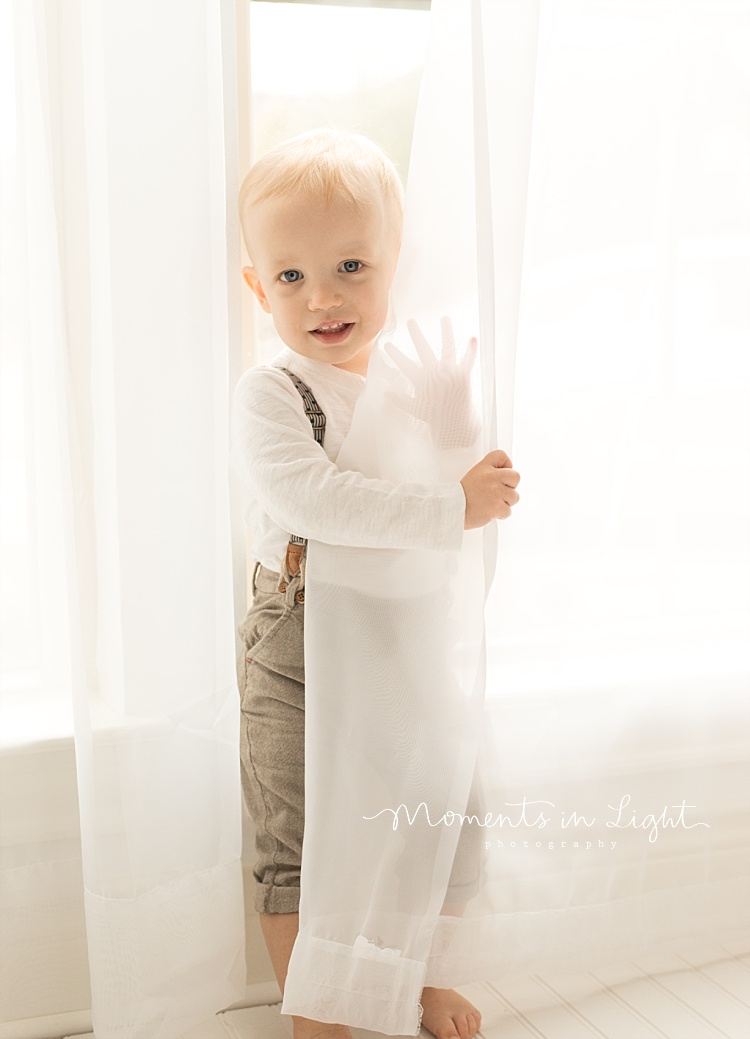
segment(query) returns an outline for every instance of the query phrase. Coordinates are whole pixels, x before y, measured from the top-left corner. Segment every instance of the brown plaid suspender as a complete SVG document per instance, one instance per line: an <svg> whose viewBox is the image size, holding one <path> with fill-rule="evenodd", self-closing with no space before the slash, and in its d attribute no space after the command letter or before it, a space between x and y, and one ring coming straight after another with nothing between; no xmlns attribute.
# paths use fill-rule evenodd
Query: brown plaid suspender
<svg viewBox="0 0 750 1039"><path fill-rule="evenodd" d="M290 378L300 394L302 398L306 415L312 425L314 438L316 442L322 445L325 433L326 419L311 390L298 376L288 369L281 368Z"/></svg>
<svg viewBox="0 0 750 1039"><path fill-rule="evenodd" d="M311 390L297 375L287 368L279 368L289 377L302 398L305 413L311 424L315 441L322 446L326 427L326 419ZM304 576L303 563L307 539L291 533L287 549L279 590L285 591L288 581L302 570Z"/></svg>

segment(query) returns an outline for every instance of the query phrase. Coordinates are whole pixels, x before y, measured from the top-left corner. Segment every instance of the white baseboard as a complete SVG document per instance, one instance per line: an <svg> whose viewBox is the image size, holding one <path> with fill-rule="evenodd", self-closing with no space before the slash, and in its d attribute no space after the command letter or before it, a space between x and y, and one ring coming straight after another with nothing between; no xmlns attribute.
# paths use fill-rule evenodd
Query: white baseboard
<svg viewBox="0 0 750 1039"><path fill-rule="evenodd" d="M0 1023L0 1039L60 1039L65 1036L72 1036L91 1033L92 1029L91 1013L89 1009L34 1018L30 1018L18 1021Z"/></svg>
<svg viewBox="0 0 750 1039"><path fill-rule="evenodd" d="M0 1039L60 1039L67 1036L84 1036L92 1033L91 1010L77 1011L10 1022L0 1022ZM282 998L278 985L274 982L264 982L247 986L244 997L224 1010L234 1010L280 1003Z"/></svg>
<svg viewBox="0 0 750 1039"><path fill-rule="evenodd" d="M225 1010L233 1010L259 1006L274 1005L282 1001L282 995L276 981L251 984L247 986L243 999L229 1007ZM0 1039L4 1038L0 1034Z"/></svg>

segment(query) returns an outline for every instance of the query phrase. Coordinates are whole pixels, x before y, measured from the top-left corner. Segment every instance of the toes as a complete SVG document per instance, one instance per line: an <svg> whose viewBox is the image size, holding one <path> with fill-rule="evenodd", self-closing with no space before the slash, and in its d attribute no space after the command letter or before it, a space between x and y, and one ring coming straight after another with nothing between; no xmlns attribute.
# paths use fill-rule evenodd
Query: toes
<svg viewBox="0 0 750 1039"><path fill-rule="evenodd" d="M463 1019L459 1022L456 1022L460 1039L472 1039L479 1030L481 1023L481 1015L477 1012L468 1012L465 1019Z"/></svg>
<svg viewBox="0 0 750 1039"><path fill-rule="evenodd" d="M453 1019L451 1019L446 1022L444 1027L439 1028L435 1033L436 1039L469 1039L461 1031L461 1024Z"/></svg>
<svg viewBox="0 0 750 1039"><path fill-rule="evenodd" d="M465 1017L454 1017L446 1026L446 1030L441 1037L441 1039L472 1039L472 1032Z"/></svg>

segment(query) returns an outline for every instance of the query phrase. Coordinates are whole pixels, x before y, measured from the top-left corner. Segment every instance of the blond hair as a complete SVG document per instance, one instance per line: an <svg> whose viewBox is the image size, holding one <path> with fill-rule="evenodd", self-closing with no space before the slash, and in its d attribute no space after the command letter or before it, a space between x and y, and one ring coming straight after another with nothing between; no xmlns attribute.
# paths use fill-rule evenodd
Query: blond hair
<svg viewBox="0 0 750 1039"><path fill-rule="evenodd" d="M322 201L326 206L342 198L357 209L372 205L376 198L382 199L387 216L399 242L403 215L403 188L395 166L378 145L364 135L335 129L317 129L303 133L285 141L259 159L252 167L242 183L239 195L239 213L246 245L250 254L249 216L254 207L266 201L287 196L300 196Z"/></svg>

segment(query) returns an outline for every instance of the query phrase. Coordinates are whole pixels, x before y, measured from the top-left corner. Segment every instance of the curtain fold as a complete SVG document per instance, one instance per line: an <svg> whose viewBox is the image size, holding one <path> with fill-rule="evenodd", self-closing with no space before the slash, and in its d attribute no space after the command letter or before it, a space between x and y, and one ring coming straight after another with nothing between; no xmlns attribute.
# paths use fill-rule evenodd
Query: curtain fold
<svg viewBox="0 0 750 1039"><path fill-rule="evenodd" d="M747 110L750 84L739 55L750 29L747 10L731 3L543 1L433 0L431 41L419 103L407 192L405 239L394 290L397 347L426 375L415 381L379 346L337 465L394 480L458 479L488 447L510 448L521 477L521 503L501 526L496 566L492 533L469 532L460 553L356 551L311 542L306 577L306 809L299 936L293 950L282 1011L398 1034L416 1034L422 985L452 986L516 971L583 970L700 940L706 949L747 933L748 645L748 323L744 292L750 259ZM442 363L440 316L452 317L460 356L469 334L482 334L470 391L483 429L476 441L456 413L449 350ZM404 326L415 317L437 356L426 362ZM714 484L714 471L742 477Z"/></svg>
<svg viewBox="0 0 750 1039"><path fill-rule="evenodd" d="M420 990L444 964L444 951L431 966L431 951L445 942L445 927L476 897L484 882L479 830L460 826L454 813L479 811L482 797L477 761L482 726L485 676L483 604L494 566L495 529L466 532L460 553L364 551L311 543L306 578L306 811L300 927L289 968L282 1011L399 1034L417 1034ZM496 364L502 399L512 402L512 393L538 20L536 3L505 9L503 53L502 94L517 104L510 120L521 132L508 134L509 112L494 112L495 131L519 144L503 164L503 191L497 213L504 234L496 274L485 55L498 60L484 40L482 4L437 1L432 7L430 40L418 107L408 181L403 245L394 287L395 342L417 365L421 364L406 328L406 319L415 318L438 356L442 352L440 315L449 315L460 359L469 336L482 333L480 356L463 390L448 348L445 362L414 388L379 348L370 363L367 385L336 465L399 482L457 480L496 443ZM329 884L335 856L339 873L349 878L345 889ZM502 412L502 431L509 437L511 416ZM455 406L462 396L474 397L471 409Z"/></svg>
<svg viewBox="0 0 750 1039"><path fill-rule="evenodd" d="M29 343L44 631L63 652L50 663L55 681L73 700L93 1021L97 1038L173 1039L244 995L245 983L238 730L227 453L230 298L226 269L236 250L236 109L232 26L219 0L155 0L147 5L98 0L51 4L22 1L13 5L17 79L16 240L21 291L15 328Z"/></svg>

